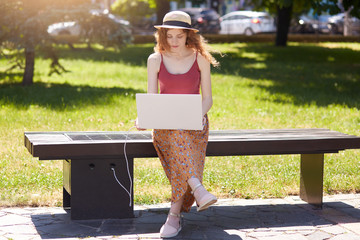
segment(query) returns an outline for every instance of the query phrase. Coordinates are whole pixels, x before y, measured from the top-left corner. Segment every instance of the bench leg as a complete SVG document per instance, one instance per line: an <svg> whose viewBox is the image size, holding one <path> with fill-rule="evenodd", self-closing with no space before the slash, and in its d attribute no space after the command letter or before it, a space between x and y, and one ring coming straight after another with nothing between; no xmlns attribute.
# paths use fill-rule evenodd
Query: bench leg
<svg viewBox="0 0 360 240"><path fill-rule="evenodd" d="M71 196L63 186L63 208L66 209L70 209L71 207Z"/></svg>
<svg viewBox="0 0 360 240"><path fill-rule="evenodd" d="M301 154L301 158L300 189L300 198L305 201L317 207L322 207L323 187L323 180L324 158L324 154Z"/></svg>
<svg viewBox="0 0 360 240"><path fill-rule="evenodd" d="M66 209L70 209L71 207L71 160L63 160L63 208Z"/></svg>

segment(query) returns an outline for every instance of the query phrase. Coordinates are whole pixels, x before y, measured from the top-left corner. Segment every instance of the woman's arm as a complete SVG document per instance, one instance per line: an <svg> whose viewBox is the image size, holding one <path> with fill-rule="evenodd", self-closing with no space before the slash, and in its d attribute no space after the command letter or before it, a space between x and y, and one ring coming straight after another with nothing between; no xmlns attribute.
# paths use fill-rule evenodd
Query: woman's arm
<svg viewBox="0 0 360 240"><path fill-rule="evenodd" d="M160 66L160 59L161 61L160 54L158 53L153 53L148 57L147 64L148 81L147 92L150 93L158 93L158 73ZM135 124L136 128L139 130L147 130L145 129L139 128L138 124L138 120L136 117Z"/></svg>
<svg viewBox="0 0 360 240"><path fill-rule="evenodd" d="M154 53L149 56L147 63L148 83L147 92L150 93L158 93L158 74L160 66L161 60L161 58L160 53Z"/></svg>
<svg viewBox="0 0 360 240"><path fill-rule="evenodd" d="M211 77L211 71L210 64L202 55L198 54L198 63L201 73L201 83L202 103L202 109L203 117L209 111L212 106L213 102L212 98Z"/></svg>

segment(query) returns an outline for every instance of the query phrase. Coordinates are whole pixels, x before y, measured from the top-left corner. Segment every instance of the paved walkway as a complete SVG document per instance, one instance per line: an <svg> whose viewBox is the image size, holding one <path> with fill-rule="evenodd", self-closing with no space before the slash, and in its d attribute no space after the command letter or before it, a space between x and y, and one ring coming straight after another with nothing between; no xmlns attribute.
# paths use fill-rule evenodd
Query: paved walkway
<svg viewBox="0 0 360 240"><path fill-rule="evenodd" d="M206 211L198 213L193 208L190 213L184 214L184 222L183 229L176 239L195 239L266 240L300 240L304 239L313 240L329 239L334 240L360 240L360 194L325 196L323 210L315 209L301 200L297 197L288 197L284 199L263 199L255 200L233 199L223 199ZM24 239L67 239L159 239L158 231L165 220L169 204L147 206L143 205L135 206L135 218L115 220L93 220L71 221L69 215L61 208L6 208L0 209L0 240L9 239L19 240Z"/></svg>

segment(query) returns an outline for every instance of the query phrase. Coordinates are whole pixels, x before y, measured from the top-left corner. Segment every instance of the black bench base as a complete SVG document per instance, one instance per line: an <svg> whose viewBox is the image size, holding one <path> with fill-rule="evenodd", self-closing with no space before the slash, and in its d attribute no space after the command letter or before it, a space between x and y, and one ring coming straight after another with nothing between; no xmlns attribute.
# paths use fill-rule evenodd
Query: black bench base
<svg viewBox="0 0 360 240"><path fill-rule="evenodd" d="M126 163L124 159L78 159L74 161L68 160L63 161L64 184L63 191L63 207L66 209L71 209L71 219L75 220L92 219L105 219L128 218L134 217L132 195L131 200L128 194L117 182L111 169L113 167L116 173L117 178L126 189L130 192L130 182L126 168ZM133 158L129 159L129 168L132 180L133 178ZM133 192L131 188L131 193Z"/></svg>

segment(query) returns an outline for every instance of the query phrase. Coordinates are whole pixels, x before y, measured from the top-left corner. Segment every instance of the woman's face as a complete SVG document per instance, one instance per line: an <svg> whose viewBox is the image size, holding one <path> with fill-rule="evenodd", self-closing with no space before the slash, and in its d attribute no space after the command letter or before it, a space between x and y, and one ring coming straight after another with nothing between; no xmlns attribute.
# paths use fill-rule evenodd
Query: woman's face
<svg viewBox="0 0 360 240"><path fill-rule="evenodd" d="M167 43L168 43L170 47L172 52L175 52L183 50L186 45L186 41L187 37L186 32L185 32L181 29L169 29L167 32Z"/></svg>

